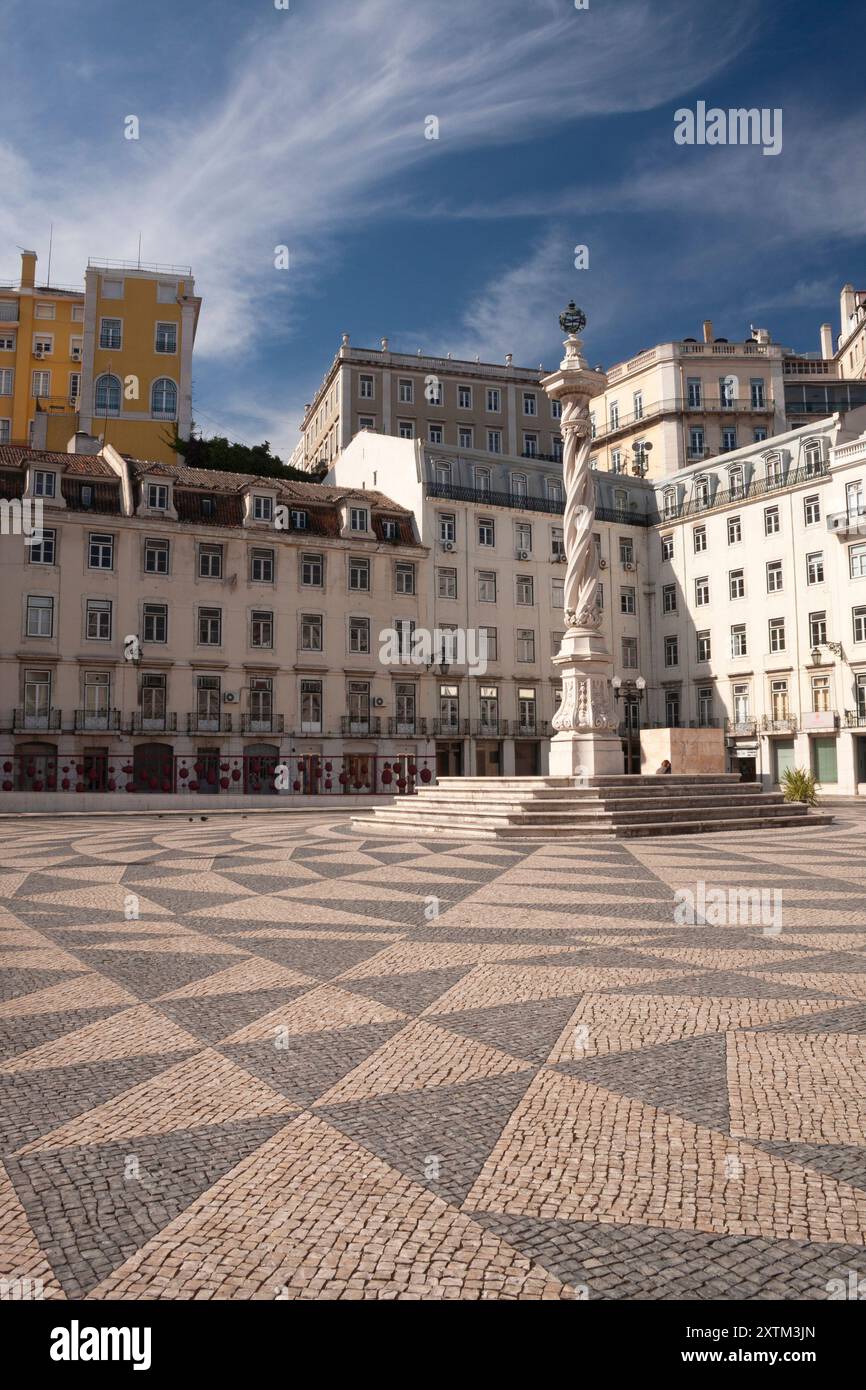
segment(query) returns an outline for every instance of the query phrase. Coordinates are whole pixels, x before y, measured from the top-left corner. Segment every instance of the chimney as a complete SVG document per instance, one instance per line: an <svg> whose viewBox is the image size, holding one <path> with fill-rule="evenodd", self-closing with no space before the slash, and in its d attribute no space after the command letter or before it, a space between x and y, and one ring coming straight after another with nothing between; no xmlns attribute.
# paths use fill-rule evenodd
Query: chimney
<svg viewBox="0 0 866 1390"><path fill-rule="evenodd" d="M831 359L834 355L832 329L831 323L825 323L820 326L820 338L821 354L824 359Z"/></svg>
<svg viewBox="0 0 866 1390"><path fill-rule="evenodd" d="M20 288L35 288L35 281L37 254L33 251L26 250L21 252L21 269Z"/></svg>
<svg viewBox="0 0 866 1390"><path fill-rule="evenodd" d="M703 341L708 344L714 342L712 321L708 319L703 321L702 329L703 333Z"/></svg>
<svg viewBox="0 0 866 1390"><path fill-rule="evenodd" d="M855 293L853 285L849 283L844 286L840 295L840 307L841 329L843 337L847 335L855 312Z"/></svg>
<svg viewBox="0 0 866 1390"><path fill-rule="evenodd" d="M66 452L72 454L95 455L100 452L101 442L98 438L84 431L79 431L68 441Z"/></svg>

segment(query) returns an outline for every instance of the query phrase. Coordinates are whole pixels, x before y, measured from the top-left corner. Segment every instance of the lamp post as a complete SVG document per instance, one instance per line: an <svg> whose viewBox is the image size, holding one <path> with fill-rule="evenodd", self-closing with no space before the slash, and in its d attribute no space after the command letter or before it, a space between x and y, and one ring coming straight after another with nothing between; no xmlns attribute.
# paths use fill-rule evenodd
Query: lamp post
<svg viewBox="0 0 866 1390"><path fill-rule="evenodd" d="M626 716L627 772L631 774L634 770L634 736L637 735L639 744L640 718L640 707L646 688L646 681L641 675L634 679L624 681L616 675L612 680L613 696L617 704L622 697Z"/></svg>
<svg viewBox="0 0 866 1390"><path fill-rule="evenodd" d="M599 561L593 535L595 516L595 487L589 463L591 444L589 401L607 388L606 374L589 369L577 334L586 326L585 314L571 302L560 317L560 326L567 334L564 358L558 370L545 377L541 383L550 399L560 401L565 503L563 532L566 563L564 586L565 632L559 653L552 659L562 672L562 701L552 721L556 732L551 742L550 774L572 777L622 774L622 751L613 716L611 696L612 660L600 630L602 615L596 603Z"/></svg>

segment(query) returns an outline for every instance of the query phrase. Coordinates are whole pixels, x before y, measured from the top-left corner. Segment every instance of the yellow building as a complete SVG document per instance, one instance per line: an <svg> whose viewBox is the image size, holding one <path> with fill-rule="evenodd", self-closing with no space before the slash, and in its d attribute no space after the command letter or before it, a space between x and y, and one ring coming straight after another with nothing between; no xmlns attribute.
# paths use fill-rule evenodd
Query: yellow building
<svg viewBox="0 0 866 1390"><path fill-rule="evenodd" d="M180 435L188 437L192 421L192 352L201 301L195 294L191 268L89 260L83 291L36 284L36 252L23 251L19 285L0 282L0 442L63 451L75 433L92 435L123 453L166 462L176 461L170 442L176 422Z"/></svg>

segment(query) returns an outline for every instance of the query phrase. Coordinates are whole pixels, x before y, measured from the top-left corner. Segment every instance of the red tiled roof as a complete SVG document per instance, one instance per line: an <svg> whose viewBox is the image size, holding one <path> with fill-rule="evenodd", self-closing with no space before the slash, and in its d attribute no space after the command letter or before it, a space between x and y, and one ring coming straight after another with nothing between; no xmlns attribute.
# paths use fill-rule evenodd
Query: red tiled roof
<svg viewBox="0 0 866 1390"><path fill-rule="evenodd" d="M100 456L38 450L23 446L7 445L0 447L0 467L11 468L22 468L31 462L61 466L67 474L80 475L90 477L105 477L119 481L116 471Z"/></svg>

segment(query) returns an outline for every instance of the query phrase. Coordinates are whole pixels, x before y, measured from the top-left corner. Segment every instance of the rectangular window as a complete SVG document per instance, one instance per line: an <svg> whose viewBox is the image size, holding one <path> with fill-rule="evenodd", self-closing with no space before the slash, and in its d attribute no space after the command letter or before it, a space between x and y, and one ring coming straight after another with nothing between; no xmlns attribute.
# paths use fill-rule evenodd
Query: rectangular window
<svg viewBox="0 0 866 1390"><path fill-rule="evenodd" d="M407 420L400 420L398 423L398 437L404 439L413 439L415 436L415 426L413 421Z"/></svg>
<svg viewBox="0 0 866 1390"><path fill-rule="evenodd" d="M26 636L31 637L51 638L53 633L54 598L45 596L28 596L26 611Z"/></svg>
<svg viewBox="0 0 866 1390"><path fill-rule="evenodd" d="M167 642L167 604L145 603L142 612L142 627L143 641L163 644Z"/></svg>
<svg viewBox="0 0 866 1390"><path fill-rule="evenodd" d="M147 489L147 506L152 509L165 510L168 508L169 491L167 485L149 483Z"/></svg>
<svg viewBox="0 0 866 1390"><path fill-rule="evenodd" d="M474 432L472 426L459 426L458 431L458 445L460 448L471 449L474 447Z"/></svg>
<svg viewBox="0 0 866 1390"><path fill-rule="evenodd" d="M477 598L479 602L496 602L496 576L495 572L479 571L477 574Z"/></svg>
<svg viewBox="0 0 866 1390"><path fill-rule="evenodd" d="M752 378L750 382L751 408L755 409L763 409L765 405L765 384L763 379Z"/></svg>
<svg viewBox="0 0 866 1390"><path fill-rule="evenodd" d="M440 445L443 443L443 428L441 423L431 423L428 423L428 439L431 444Z"/></svg>
<svg viewBox="0 0 866 1390"><path fill-rule="evenodd" d="M359 396L363 399L374 399L374 379L372 375L364 375L362 374L359 379Z"/></svg>
<svg viewBox="0 0 866 1390"><path fill-rule="evenodd" d="M674 553L674 541L672 535L661 536L661 557L663 561L672 561Z"/></svg>
<svg viewBox="0 0 866 1390"><path fill-rule="evenodd" d="M746 626L743 624L732 626L731 631L731 653L732 657L739 657L747 655L747 639Z"/></svg>
<svg viewBox="0 0 866 1390"><path fill-rule="evenodd" d="M764 509L764 525L765 535L771 535L780 532L780 514L778 506L772 506Z"/></svg>
<svg viewBox="0 0 866 1390"><path fill-rule="evenodd" d="M122 320L118 318L102 318L100 323L99 344L99 349L115 351L120 349L122 345Z"/></svg>
<svg viewBox="0 0 866 1390"><path fill-rule="evenodd" d="M318 680L302 680L301 685L301 732L306 733L317 733L322 731L322 682Z"/></svg>
<svg viewBox="0 0 866 1390"><path fill-rule="evenodd" d="M849 571L851 579L866 577L866 544L859 543L849 547ZM823 560L822 562L821 575L823 580Z"/></svg>
<svg viewBox="0 0 866 1390"><path fill-rule="evenodd" d="M13 392L14 374L14 369L8 368L4 368L0 370L0 396L12 396Z"/></svg>
<svg viewBox="0 0 866 1390"><path fill-rule="evenodd" d="M534 392L523 392L523 414L527 417L535 417L537 414L537 400Z"/></svg>
<svg viewBox="0 0 866 1390"><path fill-rule="evenodd" d="M713 721L714 695L713 687L699 687L697 692L698 714L698 723L700 727L710 727Z"/></svg>
<svg viewBox="0 0 866 1390"><path fill-rule="evenodd" d="M395 566L395 593L413 595L415 591L415 564L410 562L398 562Z"/></svg>
<svg viewBox="0 0 866 1390"><path fill-rule="evenodd" d="M699 408L702 404L702 384L700 378L691 377L687 379L688 404L690 408Z"/></svg>
<svg viewBox="0 0 866 1390"><path fill-rule="evenodd" d="M696 657L698 662L708 662L711 658L711 633L707 630L697 631L696 638Z"/></svg>
<svg viewBox="0 0 866 1390"><path fill-rule="evenodd" d="M634 562L634 551L632 538L627 537L619 537L619 555L621 564L631 566Z"/></svg>
<svg viewBox="0 0 866 1390"><path fill-rule="evenodd" d="M501 413L501 392L499 388L488 388L486 394L486 408L489 413Z"/></svg>
<svg viewBox="0 0 866 1390"><path fill-rule="evenodd" d="M528 523L519 522L515 524L514 532L515 540L515 547L518 553L522 552L528 555L532 550L532 526Z"/></svg>
<svg viewBox="0 0 866 1390"><path fill-rule="evenodd" d="M264 648L269 649L273 647L273 612L261 610L252 612L251 619L250 645L254 648Z"/></svg>
<svg viewBox="0 0 866 1390"><path fill-rule="evenodd" d="M664 640L664 663L666 667L678 666L678 636L667 636Z"/></svg>
<svg viewBox="0 0 866 1390"><path fill-rule="evenodd" d="M302 614L300 625L300 649L304 651L321 652L323 648L323 620L321 615L311 614Z"/></svg>
<svg viewBox="0 0 866 1390"><path fill-rule="evenodd" d="M220 712L221 680L220 676L206 675L199 675L196 679L196 718L199 729L217 732L219 726Z"/></svg>
<svg viewBox="0 0 866 1390"><path fill-rule="evenodd" d="M370 562L367 558L351 557L349 563L349 591L358 591L369 592L370 588Z"/></svg>
<svg viewBox="0 0 866 1390"><path fill-rule="evenodd" d="M522 575L516 576L516 602L518 606L532 606L534 603L534 581L532 576Z"/></svg>
<svg viewBox="0 0 866 1390"><path fill-rule="evenodd" d="M255 548L251 550L250 561L250 582L270 584L274 582L274 568L275 558L273 548Z"/></svg>
<svg viewBox="0 0 866 1390"><path fill-rule="evenodd" d="M438 523L439 541L443 544L454 544L456 537L456 520L453 514L438 513Z"/></svg>
<svg viewBox="0 0 866 1390"><path fill-rule="evenodd" d="M477 519L478 541L479 546L488 547L495 547L495 527L493 518L480 517Z"/></svg>
<svg viewBox="0 0 866 1390"><path fill-rule="evenodd" d="M635 669L638 664L638 647L637 638L633 637L623 637L621 642L622 650L622 662L623 668L630 669Z"/></svg>
<svg viewBox="0 0 866 1390"><path fill-rule="evenodd" d="M437 597L444 599L457 599L457 570L453 568L439 568L437 570Z"/></svg>
<svg viewBox="0 0 866 1390"><path fill-rule="evenodd" d="M479 628L479 634L482 640L481 651L483 655L485 648L484 643L486 643L486 655L488 661L498 661L498 629L495 627L488 626Z"/></svg>
<svg viewBox="0 0 866 1390"><path fill-rule="evenodd" d="M535 634L533 630L523 629L517 629L517 661L523 663L531 663L535 661Z"/></svg>
<svg viewBox="0 0 866 1390"><path fill-rule="evenodd" d="M689 432L689 443L688 456L692 459L699 459L703 457L704 453L704 430L701 428L691 428Z"/></svg>
<svg viewBox="0 0 866 1390"><path fill-rule="evenodd" d="M620 610L622 614L633 615L636 613L636 590L632 587L621 587L620 592Z"/></svg>
<svg viewBox="0 0 866 1390"><path fill-rule="evenodd" d="M705 526L698 526L693 529L693 548L695 553L700 553L707 550L707 534Z"/></svg>
<svg viewBox="0 0 866 1390"><path fill-rule="evenodd" d="M111 639L112 619L112 605L110 600L101 600L93 599L86 602L86 636L88 640L100 640L107 641Z"/></svg>
<svg viewBox="0 0 866 1390"><path fill-rule="evenodd" d="M829 712L831 707L831 698L830 677L826 675L813 676L811 680L812 694L812 711L820 713Z"/></svg>
<svg viewBox="0 0 866 1390"><path fill-rule="evenodd" d="M50 371L40 370L36 370L32 372L31 395L35 398L48 398L51 394L51 375Z"/></svg>
<svg viewBox="0 0 866 1390"><path fill-rule="evenodd" d="M370 654L370 619L363 617L349 617L349 651L354 654Z"/></svg>
<svg viewBox="0 0 866 1390"><path fill-rule="evenodd" d="M35 470L33 476L33 497L54 498L56 494L56 474L52 471Z"/></svg>
<svg viewBox="0 0 866 1390"><path fill-rule="evenodd" d="M820 646L826 643L827 637L827 632L826 611L809 613L810 647Z"/></svg>
<svg viewBox="0 0 866 1390"><path fill-rule="evenodd" d="M215 544L202 544L199 548L198 556L199 562L199 576L205 578L221 578L222 572L223 546Z"/></svg>
<svg viewBox="0 0 866 1390"><path fill-rule="evenodd" d="M785 630L785 624L784 619L778 618L769 620L769 648L771 653L775 653L784 651L786 647Z"/></svg>
<svg viewBox="0 0 866 1390"><path fill-rule="evenodd" d="M737 447L736 428L725 428L722 432L721 448L723 452L734 451Z"/></svg>
<svg viewBox="0 0 866 1390"><path fill-rule="evenodd" d="M159 354L174 354L177 350L177 324L172 322L157 322L155 336L155 351Z"/></svg>
<svg viewBox="0 0 866 1390"><path fill-rule="evenodd" d="M729 571L729 596L731 600L737 600L745 597L745 582L743 570Z"/></svg>
<svg viewBox="0 0 866 1390"><path fill-rule="evenodd" d="M109 534L102 534L90 533L88 544L88 567L92 569L111 570L113 566L113 536Z"/></svg>
<svg viewBox="0 0 866 1390"><path fill-rule="evenodd" d="M806 556L807 580L807 584L812 585L824 582L824 561L823 552L814 552ZM852 566L852 577L854 577L853 564ZM866 555L866 547L863 547L864 553Z"/></svg>
<svg viewBox="0 0 866 1390"><path fill-rule="evenodd" d="M853 640L856 642L862 642L866 641L866 606L857 606L852 609L853 633Z"/></svg>
<svg viewBox="0 0 866 1390"><path fill-rule="evenodd" d="M705 606L709 604L710 600L710 587L708 575L695 579L695 602L696 606Z"/></svg>
<svg viewBox="0 0 866 1390"><path fill-rule="evenodd" d="M160 673L143 673L141 677L140 700L142 727L144 729L164 726L166 703L166 676Z"/></svg>
<svg viewBox="0 0 866 1390"><path fill-rule="evenodd" d="M502 454L502 434L501 430L495 429L487 431L487 450L495 454Z"/></svg>
<svg viewBox="0 0 866 1390"><path fill-rule="evenodd" d="M565 559L564 533L563 528L559 527L551 527L551 545L552 559L559 562Z"/></svg>
<svg viewBox="0 0 866 1390"><path fill-rule="evenodd" d="M665 614L677 612L677 599L676 584L663 585L662 594L662 610Z"/></svg>
<svg viewBox="0 0 866 1390"><path fill-rule="evenodd" d="M783 589L783 574L782 561L773 561L767 563L766 567L767 581L767 592L781 592Z"/></svg>
<svg viewBox="0 0 866 1390"><path fill-rule="evenodd" d="M742 534L741 517L729 517L727 526L728 540L729 545L739 544L742 540Z"/></svg>
<svg viewBox="0 0 866 1390"><path fill-rule="evenodd" d="M27 551L28 560L31 564L54 565L56 550L56 531L52 529L43 529L41 533L41 539L28 546Z"/></svg>
<svg viewBox="0 0 866 1390"><path fill-rule="evenodd" d="M306 587L322 588L323 584L323 555L306 553L301 556L301 586Z"/></svg>
<svg viewBox="0 0 866 1390"><path fill-rule="evenodd" d="M217 608L200 608L198 612L198 640L200 645L210 645L217 646L221 645L221 610Z"/></svg>
<svg viewBox="0 0 866 1390"><path fill-rule="evenodd" d="M414 403L414 382L410 379L399 379L398 386L398 399L400 403L406 404L410 404Z"/></svg>
<svg viewBox="0 0 866 1390"><path fill-rule="evenodd" d="M472 409L472 388L461 384L458 388L458 408L463 409Z"/></svg>
<svg viewBox="0 0 866 1390"><path fill-rule="evenodd" d="M821 512L820 499L818 495L812 495L804 498L804 519L807 526L818 524L821 519Z"/></svg>
<svg viewBox="0 0 866 1390"><path fill-rule="evenodd" d="M538 435L534 433L524 432L523 437L523 456L533 458L538 456Z"/></svg>
<svg viewBox="0 0 866 1390"><path fill-rule="evenodd" d="M679 727L680 721L680 702L679 693L675 691L666 691L665 698L665 717L666 727L673 728Z"/></svg>
<svg viewBox="0 0 866 1390"><path fill-rule="evenodd" d="M560 578L553 578L551 581L551 606L559 609L564 608L564 580Z"/></svg>

